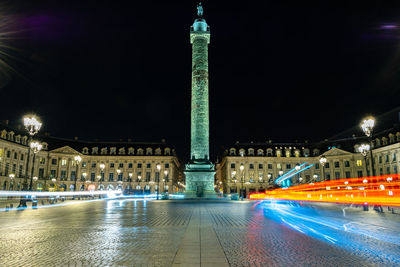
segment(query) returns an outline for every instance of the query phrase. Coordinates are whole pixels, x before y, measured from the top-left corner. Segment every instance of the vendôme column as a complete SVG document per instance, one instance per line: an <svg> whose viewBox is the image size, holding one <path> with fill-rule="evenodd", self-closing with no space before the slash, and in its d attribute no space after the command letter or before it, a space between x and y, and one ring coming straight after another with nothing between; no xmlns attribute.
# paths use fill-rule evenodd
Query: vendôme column
<svg viewBox="0 0 400 267"><path fill-rule="evenodd" d="M191 109L191 160L186 166L185 172L186 182L186 187L185 198L197 198L201 197L208 198L213 198L217 195L214 190L214 176L215 174L214 167L209 158L209 99L208 86L209 82L208 77L208 45L210 42L210 34L209 27L203 17L203 9L200 3L197 7L197 13L198 17L195 21L191 28L190 35L190 41L192 45L192 64Z"/></svg>

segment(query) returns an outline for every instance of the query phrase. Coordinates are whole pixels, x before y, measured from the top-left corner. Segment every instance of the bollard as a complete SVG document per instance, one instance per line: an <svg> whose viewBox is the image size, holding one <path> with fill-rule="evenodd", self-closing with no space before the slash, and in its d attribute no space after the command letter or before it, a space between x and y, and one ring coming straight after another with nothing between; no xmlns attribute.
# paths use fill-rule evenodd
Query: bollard
<svg viewBox="0 0 400 267"><path fill-rule="evenodd" d="M369 209L368 205L364 205L363 207L363 211L368 211Z"/></svg>

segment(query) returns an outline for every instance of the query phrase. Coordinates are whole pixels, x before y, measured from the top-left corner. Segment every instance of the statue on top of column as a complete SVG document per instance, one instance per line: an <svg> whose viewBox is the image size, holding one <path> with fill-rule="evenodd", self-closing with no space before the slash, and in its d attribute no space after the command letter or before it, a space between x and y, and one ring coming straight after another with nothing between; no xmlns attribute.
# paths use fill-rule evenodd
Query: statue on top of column
<svg viewBox="0 0 400 267"><path fill-rule="evenodd" d="M197 6L197 13L199 17L202 17L203 15L203 8L201 4L201 1Z"/></svg>

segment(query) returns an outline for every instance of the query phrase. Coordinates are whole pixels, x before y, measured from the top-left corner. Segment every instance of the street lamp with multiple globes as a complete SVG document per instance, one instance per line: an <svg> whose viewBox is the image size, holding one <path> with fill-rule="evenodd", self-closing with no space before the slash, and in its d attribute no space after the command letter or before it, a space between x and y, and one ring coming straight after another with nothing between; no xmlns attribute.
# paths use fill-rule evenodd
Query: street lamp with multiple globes
<svg viewBox="0 0 400 267"><path fill-rule="evenodd" d="M375 176L376 176L374 164L372 149L372 136L373 128L375 125L375 118L371 116L369 116L362 121L361 125L360 125L363 131L368 138L370 146L370 150L371 165L372 175Z"/></svg>
<svg viewBox="0 0 400 267"><path fill-rule="evenodd" d="M160 175L161 165L159 164L157 164L156 167L158 171L157 184L158 182L157 189L157 200L159 200L159 192L160 188L159 187L160 179Z"/></svg>
<svg viewBox="0 0 400 267"><path fill-rule="evenodd" d="M243 169L244 171L244 165L242 164L239 169L240 169L241 187L241 191L240 189L241 195L241 199L243 202L243 192L244 194L243 190L244 191L243 187L245 186L243 186L244 180L244 174Z"/></svg>
<svg viewBox="0 0 400 267"><path fill-rule="evenodd" d="M74 157L74 161L76 165L76 172L74 182L74 191L76 191L77 183L77 179L79 171L80 162L82 161L82 158L78 155Z"/></svg>
<svg viewBox="0 0 400 267"><path fill-rule="evenodd" d="M319 160L320 163L322 167L323 173L323 181L326 181L325 168L325 166L327 162L327 158L323 155L322 155Z"/></svg>
<svg viewBox="0 0 400 267"><path fill-rule="evenodd" d="M29 191L32 191L33 178L34 170L35 159L36 155L42 148L42 144L36 141L32 141L30 144L30 147L34 154L33 155L32 166L30 180Z"/></svg>
<svg viewBox="0 0 400 267"><path fill-rule="evenodd" d="M26 115L28 116L24 116L23 121L24 126L28 132L29 133L28 148L27 160L26 164L25 173L24 186L24 190L28 189L27 188L27 181L29 173L30 152L31 147L30 146L30 144L33 136L38 133L42 125L42 123L40 122L36 116L30 115Z"/></svg>
<svg viewBox="0 0 400 267"><path fill-rule="evenodd" d="M370 150L370 145L368 144L361 144L358 149L361 154L363 155L365 164L366 172L366 176L368 176L367 158L368 151Z"/></svg>

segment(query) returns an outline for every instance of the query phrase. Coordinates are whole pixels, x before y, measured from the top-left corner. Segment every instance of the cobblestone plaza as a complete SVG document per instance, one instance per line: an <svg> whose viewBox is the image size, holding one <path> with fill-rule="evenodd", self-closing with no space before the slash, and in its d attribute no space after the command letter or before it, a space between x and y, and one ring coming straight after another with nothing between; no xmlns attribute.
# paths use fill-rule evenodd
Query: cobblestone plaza
<svg viewBox="0 0 400 267"><path fill-rule="evenodd" d="M397 245L362 237L358 237L349 243L350 249L320 240L279 222L268 215L269 210L255 202L231 202L149 201L127 199L123 200L104 200L67 206L4 212L0 215L1 247L0 266L372 266L395 265L397 257L400 253ZM383 259L353 244L362 239L373 246L378 245L390 254L393 258ZM398 229L398 224L389 226ZM352 234L344 232L343 236ZM391 232L395 236L399 232Z"/></svg>

